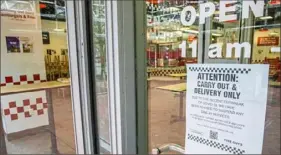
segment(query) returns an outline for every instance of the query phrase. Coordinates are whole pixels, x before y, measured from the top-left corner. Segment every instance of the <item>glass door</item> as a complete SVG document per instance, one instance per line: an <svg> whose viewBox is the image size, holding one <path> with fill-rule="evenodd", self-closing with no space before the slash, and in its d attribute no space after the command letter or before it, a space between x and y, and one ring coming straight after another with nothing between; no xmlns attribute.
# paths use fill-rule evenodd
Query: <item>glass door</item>
<svg viewBox="0 0 281 155"><path fill-rule="evenodd" d="M11 1L6 1L1 1L1 120L0 124L1 140L1 154L69 154L84 153L82 125L81 112L80 114L81 104L79 94L80 90L79 79L76 77L78 72L76 51L72 47L76 45L75 39L70 40L68 39L76 30L69 26L73 20L68 18L67 9L74 10L71 6L66 7L65 0L33 1L21 1L23 0Z"/></svg>
<svg viewBox="0 0 281 155"><path fill-rule="evenodd" d="M156 148L156 153L159 153L159 149L165 151L169 145L180 153L184 153L186 126L186 106L191 103L186 98L186 89L188 89L188 84L185 78L188 74L186 66L193 64L246 64L251 67L255 64L269 64L269 73L267 79L269 83L267 87L268 91L266 102L266 112L265 121L262 119L251 121L264 123L264 128L260 128L264 133L262 149L262 154L275 153L280 153L279 147L280 143L280 118L279 120L280 109L280 28L280 1L245 1L222 1L216 0L212 1L164 0L147 0L144 2L137 2L135 20L137 24L135 28L136 46L137 77L137 97L147 93L147 98L139 99L140 103L139 107L148 111L147 125L148 133L148 142L147 144L149 152ZM153 53L163 53L160 49L165 49L166 54L174 51L167 49L180 50L180 56L171 58L177 60L173 65L165 65L164 60L159 63L155 63L157 56ZM147 91L143 82L143 78L147 80ZM151 51L152 43L155 50ZM173 35L169 35L172 31Z"/></svg>
<svg viewBox="0 0 281 155"><path fill-rule="evenodd" d="M91 106L94 115L92 116L94 121L92 125L94 129L94 141L96 148L95 153L101 153L124 154L124 153L133 154L137 153L136 138L136 118L135 114L136 110L135 95L134 70L134 31L132 23L134 19L133 12L133 1L118 1L112 0L106 1L100 0L96 1L85 1L84 6L87 14L85 15L86 21L83 25L87 30L85 34L85 41L87 41L88 59L86 63L92 73L90 76L89 87L92 90L89 95L91 96L93 103Z"/></svg>

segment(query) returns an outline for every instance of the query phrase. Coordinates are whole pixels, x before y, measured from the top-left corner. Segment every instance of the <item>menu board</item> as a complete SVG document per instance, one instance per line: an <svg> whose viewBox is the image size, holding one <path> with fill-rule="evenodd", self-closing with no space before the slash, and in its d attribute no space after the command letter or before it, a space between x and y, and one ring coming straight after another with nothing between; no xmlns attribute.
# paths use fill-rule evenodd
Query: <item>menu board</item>
<svg viewBox="0 0 281 155"><path fill-rule="evenodd" d="M260 46L278 46L279 44L279 37L258 37L258 40L257 45Z"/></svg>
<svg viewBox="0 0 281 155"><path fill-rule="evenodd" d="M260 65L228 64L187 64L187 81L186 104L186 141L185 148L186 154L261 154L262 150L264 129L266 106L267 99L268 77L269 65L265 64Z"/></svg>
<svg viewBox="0 0 281 155"><path fill-rule="evenodd" d="M44 44L50 44L50 37L49 32L42 32L43 45Z"/></svg>

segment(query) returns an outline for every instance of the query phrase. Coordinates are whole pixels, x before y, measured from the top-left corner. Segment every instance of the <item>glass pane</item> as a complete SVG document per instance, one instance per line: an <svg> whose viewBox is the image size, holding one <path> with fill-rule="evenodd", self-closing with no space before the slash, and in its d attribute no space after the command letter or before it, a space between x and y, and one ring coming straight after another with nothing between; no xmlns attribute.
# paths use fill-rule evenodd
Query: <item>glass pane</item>
<svg viewBox="0 0 281 155"><path fill-rule="evenodd" d="M200 22L200 18L205 17L200 12L200 5L207 2L203 1L175 0L146 0L147 30L147 69L149 85L148 105L149 115L149 150L153 149L165 144L175 143L185 147L185 109L185 103L188 103L185 96L186 86L186 69L185 65L189 63L220 64L269 64L268 89L266 114L263 145L263 154L280 154L280 84L281 80L280 71L280 33L281 11L280 0L263 1L266 3L262 6L256 5L260 8L264 8L263 15L256 17L256 12L250 9L248 13L250 17L242 18L244 1L242 0L227 2L232 4L223 4L224 0L219 0L207 1L215 4L215 9L214 13ZM235 43L251 45L249 48L241 48L241 55L237 55L232 50L230 55L227 54L228 46ZM223 20L220 14L220 5L234 8L234 10L227 12L227 15L235 14L237 18ZM209 51L214 49L214 44L217 44L221 50L221 55L214 57L210 56ZM188 6L192 6L195 10L196 14L186 11L184 15L182 10ZM182 15L186 21L193 21L189 26L181 21ZM249 49L249 58L246 55ZM254 121L263 121L261 120L251 120ZM185 55L185 58L180 57Z"/></svg>
<svg viewBox="0 0 281 155"><path fill-rule="evenodd" d="M236 11L238 18L237 20L219 22L219 24L223 25L222 35L213 37L212 39L213 43L221 43L224 55L227 48L227 43L249 43L251 48L250 51L251 58L246 58L245 53L240 56L242 57L235 57L234 52L232 54L230 58L219 59L213 59L211 62L208 57L205 62L208 63L225 63L258 64L269 64L269 75L268 77L269 83L268 87L267 102L265 124L262 154L280 154L280 84L281 80L280 75L280 23L281 25L280 14L281 10L280 1L265 1L263 15L260 17L255 17L255 13L250 11L249 14L249 18L242 19L243 7L243 1L241 1L236 4ZM217 23L216 16L215 14L211 20L213 24ZM211 32L218 30L214 27L211 28ZM227 33L231 33L230 38ZM252 120L256 122L261 120ZM246 52L245 48L242 52Z"/></svg>
<svg viewBox="0 0 281 155"><path fill-rule="evenodd" d="M269 64L269 82L267 100L267 105L265 125L264 135L263 150L263 154L280 154L280 91L281 87L280 60L280 40L281 12L281 8L280 1L272 1L274 0L265 2L264 17L255 18L254 23L249 23L250 30L245 29L241 30L241 34L247 31L252 31L253 36L245 36L244 38L252 41L252 49L251 54L252 58L248 60L248 63L253 64L259 63L260 64Z"/></svg>
<svg viewBox="0 0 281 155"><path fill-rule="evenodd" d="M100 153L110 153L110 137L109 114L108 95L107 64L107 60L106 39L106 35L105 27L106 29L105 10L105 1L101 0L92 1L92 11L93 9L92 15L93 21L92 25L93 31L93 44L94 48L95 72L96 94L94 94L96 97L98 124L98 133Z"/></svg>
<svg viewBox="0 0 281 155"><path fill-rule="evenodd" d="M76 150L74 133L72 103L69 67L69 63L67 39L67 32L65 14L65 7L58 10L57 6L54 2L24 1L10 1L1 1L1 116L1 125L0 129L4 131L5 143L0 143L6 146L5 148L8 154L50 154L54 153L69 154L75 154ZM64 16L58 19L57 13Z"/></svg>
<svg viewBox="0 0 281 155"><path fill-rule="evenodd" d="M152 149L168 143L175 143L184 146L185 124L185 96L184 90L180 91L181 87L185 85L186 69L185 65L188 64L198 63L198 54L192 56L192 42L194 48L203 43L201 38L199 36L199 32L202 28L199 24L198 15L195 17L194 26L183 26L180 21L180 15L183 7L190 5L194 7L198 10L198 3L193 1L181 1L183 0L175 1L172 0L168 1L154 1L150 0L146 2L147 24L147 69L149 84L148 89L149 130L149 148L150 152ZM180 89L174 91L169 89L170 86L176 89ZM183 50L186 56L182 58L182 52ZM192 16L187 15L187 19Z"/></svg>

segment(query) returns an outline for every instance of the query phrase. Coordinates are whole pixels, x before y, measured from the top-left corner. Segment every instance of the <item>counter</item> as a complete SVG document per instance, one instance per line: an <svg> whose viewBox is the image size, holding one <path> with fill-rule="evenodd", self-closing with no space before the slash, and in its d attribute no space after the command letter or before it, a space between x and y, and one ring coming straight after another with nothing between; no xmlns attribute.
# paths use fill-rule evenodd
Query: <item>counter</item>
<svg viewBox="0 0 281 155"><path fill-rule="evenodd" d="M64 83L54 81L50 82L45 82L41 83L20 85L16 85L1 87L1 100L2 120L5 133L9 134L26 130L43 126L49 125L50 117L50 112L53 116L52 109L49 108L52 100L49 90L56 88L68 87L71 83Z"/></svg>
<svg viewBox="0 0 281 155"><path fill-rule="evenodd" d="M55 130L54 116L52 102L52 94L51 90L57 88L62 88L71 86L69 82L65 83L54 81L50 82L46 82L31 84L20 85L16 85L1 87L1 100L2 122L5 134L8 140L12 137L22 137L31 133L36 133L37 129L45 127L48 129L46 131L52 132L51 137L52 152L57 153L56 133Z"/></svg>

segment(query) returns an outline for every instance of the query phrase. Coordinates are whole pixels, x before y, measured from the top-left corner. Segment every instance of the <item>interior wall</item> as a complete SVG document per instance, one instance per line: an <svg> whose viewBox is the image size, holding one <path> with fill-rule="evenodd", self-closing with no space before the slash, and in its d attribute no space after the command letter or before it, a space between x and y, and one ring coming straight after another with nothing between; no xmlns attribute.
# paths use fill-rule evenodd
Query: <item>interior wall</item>
<svg viewBox="0 0 281 155"><path fill-rule="evenodd" d="M28 80L32 80L34 74L39 74L42 79L46 79L45 67L44 60L43 46L42 39L41 26L41 22L38 3L36 3L36 13L35 11L36 19L25 22L15 20L11 17L3 16L1 14L1 84L5 82L5 77L9 76L13 76L13 81L16 82L20 81L19 76L22 75L26 75ZM33 43L33 52L29 53L8 53L7 50L6 40L6 36L21 37L29 37ZM20 47L22 51L22 46L20 46Z"/></svg>
<svg viewBox="0 0 281 155"><path fill-rule="evenodd" d="M254 34L254 38L253 49L252 61L262 61L266 58L264 57L271 58L275 58L279 57L280 59L280 52L276 52L274 53L270 52L270 51L273 46L257 46L258 38L259 37L269 37L269 34L273 32L277 32L279 35L278 34L279 40L279 45L274 47L280 47L280 28L270 28L272 29L268 29L268 31L263 31L255 30Z"/></svg>
<svg viewBox="0 0 281 155"><path fill-rule="evenodd" d="M17 17L13 16L15 12L8 10L1 10L1 86L20 85L44 82L46 81L46 76L44 56L42 34L41 20L39 10L39 1L35 1L35 12L31 13L35 15L35 18L31 18L22 12L17 12ZM1 96L1 113L5 134L8 134L25 130L41 126L49 125L46 95L45 89L41 91L36 91L4 95ZM23 48L21 43L20 45L20 53L8 53L6 41L6 36L15 37L28 37L33 46L30 53L23 53Z"/></svg>
<svg viewBox="0 0 281 155"><path fill-rule="evenodd" d="M67 33L63 31L55 31L55 29L59 29L61 30L66 29L66 22L59 21L43 20L42 21L42 31L46 31L49 32L50 44L43 44L43 48L45 56L47 53L47 49L51 49L56 51L56 54L53 55L61 55L61 49L68 49L67 42Z"/></svg>

